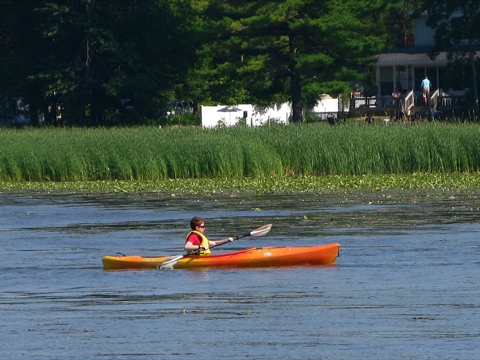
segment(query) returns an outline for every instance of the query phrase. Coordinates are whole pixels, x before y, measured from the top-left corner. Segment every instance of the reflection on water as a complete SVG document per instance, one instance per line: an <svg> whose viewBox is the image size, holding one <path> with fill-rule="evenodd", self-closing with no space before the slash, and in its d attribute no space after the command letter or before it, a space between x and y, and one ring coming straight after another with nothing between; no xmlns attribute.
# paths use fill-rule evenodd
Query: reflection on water
<svg viewBox="0 0 480 360"><path fill-rule="evenodd" d="M2 284L0 299L2 359L153 359L245 359L317 359L321 358L338 359L370 358L383 359L478 359L480 290L478 286L480 258L478 200L474 194L402 191L323 195L276 195L234 197L174 198L145 194L108 195L17 193L2 194L0 226L0 261ZM104 271L101 267L101 256L118 252L144 255L181 254L189 219L196 214L207 218L207 230L212 238L241 235L266 223L273 223L272 232L261 238L249 237L218 248L217 252L256 246L313 245L335 241L343 245L336 266L188 271Z"/></svg>

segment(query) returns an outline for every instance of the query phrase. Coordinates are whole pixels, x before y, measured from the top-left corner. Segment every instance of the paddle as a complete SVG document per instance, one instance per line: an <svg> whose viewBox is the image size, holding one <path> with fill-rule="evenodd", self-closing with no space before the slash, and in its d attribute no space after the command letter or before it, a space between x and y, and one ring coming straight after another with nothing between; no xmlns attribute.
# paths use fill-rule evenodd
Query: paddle
<svg viewBox="0 0 480 360"><path fill-rule="evenodd" d="M260 227L254 230L253 230L247 234L239 236L238 236L233 240L235 241L248 236L256 236L254 237L262 236L266 234L271 230L272 224L268 224ZM179 260L191 254L187 254L185 255L179 255L175 256L170 259L164 261L157 266L158 269L173 269L173 268ZM224 244L226 243L222 243L222 244L215 245L210 247L211 248L219 246Z"/></svg>

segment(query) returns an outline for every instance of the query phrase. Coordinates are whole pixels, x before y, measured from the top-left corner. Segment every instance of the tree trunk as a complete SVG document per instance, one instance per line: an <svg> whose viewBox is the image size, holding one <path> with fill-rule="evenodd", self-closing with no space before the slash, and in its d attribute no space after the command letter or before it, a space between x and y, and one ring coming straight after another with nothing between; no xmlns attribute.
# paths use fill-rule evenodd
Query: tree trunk
<svg viewBox="0 0 480 360"><path fill-rule="evenodd" d="M296 68L296 64L295 57L297 50L295 44L294 37L290 35L289 41L290 53L291 59L289 67L291 83L290 84L290 89L292 105L292 123L300 123L302 120L302 95L301 83L299 75Z"/></svg>
<svg viewBox="0 0 480 360"><path fill-rule="evenodd" d="M39 100L38 102L38 97L31 94L30 95L26 97L27 101L29 105L28 114L29 114L30 124L35 127L39 126L39 116L38 111L40 107Z"/></svg>
<svg viewBox="0 0 480 360"><path fill-rule="evenodd" d="M475 117L477 117L477 119L480 114L479 111L479 102L478 89L477 80L478 82L477 75L475 61L475 52L472 40L469 40L469 59L472 75L472 87L474 103Z"/></svg>
<svg viewBox="0 0 480 360"><path fill-rule="evenodd" d="M44 116L45 124L49 126L56 125L57 105L57 98L55 94L50 94L48 98L47 104L44 110Z"/></svg>
<svg viewBox="0 0 480 360"><path fill-rule="evenodd" d="M295 123L300 123L302 120L302 110L301 89L300 82L298 77L294 74L292 74L291 79L291 88L292 110L292 122Z"/></svg>

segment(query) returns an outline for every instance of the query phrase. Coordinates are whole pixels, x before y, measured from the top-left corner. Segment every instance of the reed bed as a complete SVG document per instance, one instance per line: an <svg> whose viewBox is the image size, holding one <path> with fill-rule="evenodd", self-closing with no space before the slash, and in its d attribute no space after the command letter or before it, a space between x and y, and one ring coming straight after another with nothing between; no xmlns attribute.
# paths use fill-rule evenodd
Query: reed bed
<svg viewBox="0 0 480 360"><path fill-rule="evenodd" d="M126 180L155 181L171 179L227 178L301 176L434 173L474 173L480 170L480 127L475 124L421 124L413 126L371 126L309 124L300 126L269 126L257 128L240 127L223 129L171 128L162 129L150 127L102 129L0 129L0 181L16 182Z"/></svg>

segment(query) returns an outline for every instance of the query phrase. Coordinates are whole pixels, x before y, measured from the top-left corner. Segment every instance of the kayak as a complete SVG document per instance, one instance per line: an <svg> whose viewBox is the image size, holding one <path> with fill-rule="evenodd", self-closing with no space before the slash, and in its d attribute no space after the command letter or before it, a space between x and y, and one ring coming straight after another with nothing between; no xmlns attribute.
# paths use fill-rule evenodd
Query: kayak
<svg viewBox="0 0 480 360"><path fill-rule="evenodd" d="M298 247L276 247L250 248L239 251L212 255L187 255L177 261L174 266L175 269L225 268L265 267L276 266L323 265L332 265L339 254L340 244L334 243L325 245ZM104 269L108 270L123 269L153 269L160 268L162 263L172 258L172 256L150 257L144 257L136 255L126 256L122 254L118 254L115 256L104 256L102 260Z"/></svg>
<svg viewBox="0 0 480 360"><path fill-rule="evenodd" d="M225 268L243 268L254 267L324 265L330 265L334 263L339 253L340 245L335 243L323 245L298 247L297 246L287 247L276 247L250 248L239 251L219 254L207 255L202 256L198 255L186 255L177 261L173 267L177 269ZM172 256L150 257L144 257L136 255L126 256L122 254L104 256L102 260L104 269L108 270L127 269L153 269L160 268L163 262L173 258Z"/></svg>

